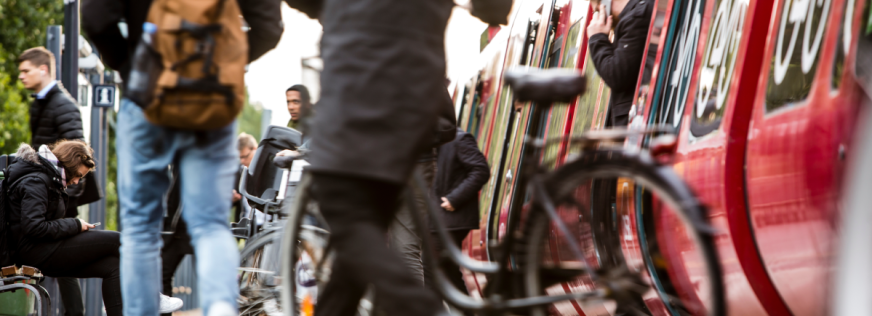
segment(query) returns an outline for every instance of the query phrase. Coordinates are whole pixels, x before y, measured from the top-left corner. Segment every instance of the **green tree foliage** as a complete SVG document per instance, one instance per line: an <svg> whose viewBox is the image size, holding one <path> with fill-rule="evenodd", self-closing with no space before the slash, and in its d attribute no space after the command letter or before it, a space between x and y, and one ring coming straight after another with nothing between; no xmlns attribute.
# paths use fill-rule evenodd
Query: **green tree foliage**
<svg viewBox="0 0 872 316"><path fill-rule="evenodd" d="M29 142L30 136L28 108L27 103L22 100L18 90L22 88L20 83L15 82L7 73L0 72L0 154L7 154L14 153L17 149L18 145L23 142Z"/></svg>
<svg viewBox="0 0 872 316"><path fill-rule="evenodd" d="M238 128L240 133L244 132L254 136L255 139L260 140L261 138L262 108L258 105L252 105L249 101L247 90L246 91L245 105L238 118Z"/></svg>
<svg viewBox="0 0 872 316"><path fill-rule="evenodd" d="M19 143L30 141L29 120L29 93L17 80L18 73L17 56L26 49L33 47L45 45L47 25L63 24L63 1L49 0L0 0L0 153L5 154L15 152Z"/></svg>
<svg viewBox="0 0 872 316"><path fill-rule="evenodd" d="M106 185L104 189L104 194L106 201L106 230L117 231L119 219L118 214L120 213L118 197L117 182L117 158L115 142L116 136L116 123L117 113L113 110L107 111L107 118L109 127L107 133L107 146Z"/></svg>

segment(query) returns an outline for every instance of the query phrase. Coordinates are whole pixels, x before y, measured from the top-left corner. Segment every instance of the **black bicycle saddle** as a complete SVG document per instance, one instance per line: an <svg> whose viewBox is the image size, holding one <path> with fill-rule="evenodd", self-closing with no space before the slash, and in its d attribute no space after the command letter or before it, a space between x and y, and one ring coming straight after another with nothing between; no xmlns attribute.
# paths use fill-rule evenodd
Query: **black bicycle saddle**
<svg viewBox="0 0 872 316"><path fill-rule="evenodd" d="M533 101L542 104L558 102L570 102L576 97L582 94L586 91L586 77L581 73L574 69L565 69L561 68L549 69L544 69L528 67L520 67L507 70L504 76L506 84L510 86L514 92L515 99L522 102Z"/></svg>

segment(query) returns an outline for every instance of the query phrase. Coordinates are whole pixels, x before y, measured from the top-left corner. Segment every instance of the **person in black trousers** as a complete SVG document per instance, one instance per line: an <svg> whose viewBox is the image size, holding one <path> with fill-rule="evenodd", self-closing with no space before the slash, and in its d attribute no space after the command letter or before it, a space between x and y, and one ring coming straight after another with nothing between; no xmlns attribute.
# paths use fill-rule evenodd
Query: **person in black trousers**
<svg viewBox="0 0 872 316"><path fill-rule="evenodd" d="M9 198L11 210L9 217L9 227L10 245L14 251L16 263L33 266L40 269L46 276L78 278L103 278L103 298L108 314L112 316L121 314L119 255L120 238L118 232L104 231L91 231L95 226L79 219L65 217L68 199L63 187L76 183L95 166L90 149L83 141L61 141L50 151L47 146L40 146L39 153L28 145L22 144L17 153L18 160L9 167Z"/></svg>
<svg viewBox="0 0 872 316"><path fill-rule="evenodd" d="M637 80L642 66L645 49L647 45L648 30L650 25L654 1L648 0L612 0L611 12L605 13L605 6L600 5L599 10L595 12L587 29L587 34L589 38L588 44L594 67L602 79L611 89L611 93L608 119L606 125L615 127L626 126L629 121L629 112L632 106ZM609 41L609 34L614 24L614 41ZM600 1L596 0L591 3L596 8Z"/></svg>
<svg viewBox="0 0 872 316"><path fill-rule="evenodd" d="M310 169L313 176L312 193L331 229L331 244L337 252L330 280L320 293L315 315L353 315L368 284L373 285L385 311L391 315L429 316L441 312L439 300L416 280L398 255L386 246L385 233L398 207L398 198L413 169L417 157L430 146L444 89L445 61L444 32L454 4L452 0L405 1L400 0L286 0L291 7L300 9L311 17L319 19L323 27L320 52L325 65L320 78L323 89L311 133ZM498 23L507 23L508 8L502 15Z"/></svg>
<svg viewBox="0 0 872 316"><path fill-rule="evenodd" d="M34 99L30 106L30 117L31 145L33 149L45 144L52 144L62 139L83 139L83 125L78 106L61 84L55 80L55 57L51 52L42 47L36 47L24 51L18 58L20 74L19 79L26 88L33 92ZM65 316L84 316L84 306L80 287L77 278L56 278ZM76 217L78 213L75 208L78 195L72 195L70 199L70 207L64 217ZM75 191L80 195L82 190L68 190L67 192Z"/></svg>
<svg viewBox="0 0 872 316"><path fill-rule="evenodd" d="M444 31L454 3L449 0L422 1L384 0L325 0L319 17L324 29L320 47L325 66L321 76L322 93L318 112L311 127L311 169L313 173L313 194L331 229L331 243L336 251L332 277L320 293L315 315L353 315L368 284L373 284L382 307L388 315L433 315L441 310L439 300L414 277L399 255L387 247L386 232L398 209L398 198L413 169L416 160L431 144L441 97L445 92L443 80L445 74Z"/></svg>
<svg viewBox="0 0 872 316"><path fill-rule="evenodd" d="M434 202L439 204L443 210L442 215L443 221L452 238L452 242L459 248L470 231L479 227L479 204L478 193L490 177L490 170L486 159L478 147L474 136L458 128L455 140L440 147L437 163L437 173L434 183ZM452 283L461 291L468 294L467 289L463 281L461 272L459 267L449 262L444 262L440 267ZM434 243L434 250L439 254L445 247L436 232L435 227L431 227L431 239ZM428 286L433 287L434 283L432 270L426 268L425 273Z"/></svg>
<svg viewBox="0 0 872 316"><path fill-rule="evenodd" d="M173 277L179 265L186 255L194 255L194 250L191 244L191 238L187 231L187 226L181 215L182 209L182 205L180 200L181 192L181 188L178 168L171 167L172 178L170 188L167 197L167 215L164 219L163 232L162 231L163 247L161 251L162 294L169 296L173 296ZM171 313L163 313L162 316L171 316Z"/></svg>

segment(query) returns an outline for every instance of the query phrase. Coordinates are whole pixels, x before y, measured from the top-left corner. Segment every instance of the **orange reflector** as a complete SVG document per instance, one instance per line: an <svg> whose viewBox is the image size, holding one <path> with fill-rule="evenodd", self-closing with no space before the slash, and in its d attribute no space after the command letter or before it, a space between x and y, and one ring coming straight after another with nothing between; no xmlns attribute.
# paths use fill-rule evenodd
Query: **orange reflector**
<svg viewBox="0 0 872 316"><path fill-rule="evenodd" d="M305 316L313 316L314 314L314 305L312 304L312 300L310 294L307 293L304 297L301 306L301 314Z"/></svg>

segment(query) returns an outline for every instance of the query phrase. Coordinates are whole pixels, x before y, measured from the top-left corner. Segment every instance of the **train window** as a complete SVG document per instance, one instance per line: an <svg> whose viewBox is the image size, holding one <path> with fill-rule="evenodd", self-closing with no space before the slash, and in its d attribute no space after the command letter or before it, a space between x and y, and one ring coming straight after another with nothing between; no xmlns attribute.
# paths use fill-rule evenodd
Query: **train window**
<svg viewBox="0 0 872 316"><path fill-rule="evenodd" d="M578 59L578 54L580 47L578 43L581 41L581 36L583 33L581 30L582 22L575 22L569 29L564 47L563 59L561 63L561 67L566 68L576 68Z"/></svg>
<svg viewBox="0 0 872 316"><path fill-rule="evenodd" d="M725 111L725 104L735 70L735 65L749 4L749 0L715 0L711 21L705 46L705 52L699 70L698 78L699 84L697 88L690 128L691 134L695 137L702 137L718 129Z"/></svg>
<svg viewBox="0 0 872 316"><path fill-rule="evenodd" d="M665 49L668 49L668 55L664 55L661 62L661 72L658 77L659 91L655 95L655 102L652 106L653 124L668 124L676 128L680 125L689 90L689 85L692 75L699 38L703 12L705 5L705 0L697 0L695 1L675 1L673 8L673 16L670 22Z"/></svg>
<svg viewBox="0 0 872 316"><path fill-rule="evenodd" d="M636 95L634 104L637 110L637 115L641 115L648 98L651 91L650 87L656 83L651 81L656 62L656 56L659 50L662 32L666 30L664 27L665 17L669 9L667 1L658 1L655 8L653 21L650 34L648 41L647 55L645 57L643 71Z"/></svg>
<svg viewBox="0 0 872 316"><path fill-rule="evenodd" d="M826 27L832 0L808 0L804 1L786 1L781 4L781 16L776 25L778 32L775 41L775 49L772 59L766 93L766 111L771 112L802 101L809 95L819 61L819 53Z"/></svg>
<svg viewBox="0 0 872 316"><path fill-rule="evenodd" d="M836 54L832 72L831 85L832 90L836 90L840 87L845 65L845 60L851 44L853 35L852 29L854 10L854 1L846 1L844 10L842 10L843 14L841 24L839 25L840 29L836 50Z"/></svg>
<svg viewBox="0 0 872 316"><path fill-rule="evenodd" d="M862 35L858 38L854 64L855 69L854 73L858 82L867 94L872 94L872 54L867 53L872 50L872 3L867 1L863 10L860 26L860 32Z"/></svg>

